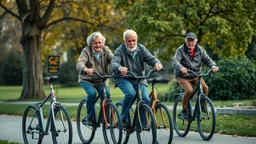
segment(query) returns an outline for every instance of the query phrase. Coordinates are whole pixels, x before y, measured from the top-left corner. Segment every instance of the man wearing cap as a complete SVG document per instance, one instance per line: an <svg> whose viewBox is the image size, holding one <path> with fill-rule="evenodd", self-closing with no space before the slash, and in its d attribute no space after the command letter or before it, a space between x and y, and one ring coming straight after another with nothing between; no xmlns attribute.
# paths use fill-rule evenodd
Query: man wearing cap
<svg viewBox="0 0 256 144"><path fill-rule="evenodd" d="M188 114L187 110L190 97L188 97L192 95L193 89L192 85L197 86L198 82L198 78L196 77L182 77L187 74L189 69L193 71L197 74L200 74L202 69L202 65L204 64L209 67L213 68L213 72L217 72L219 69L216 65L214 61L210 58L206 52L197 42L198 41L197 37L195 33L189 32L188 34L187 32L185 39L185 43L182 45L177 49L172 61L172 65L174 69L175 78L176 78L178 84L185 90L182 103L183 108L182 112L178 116L183 119L188 119ZM208 87L203 79L201 79L204 94L208 96ZM205 112L206 111L204 107L202 108L203 112Z"/></svg>

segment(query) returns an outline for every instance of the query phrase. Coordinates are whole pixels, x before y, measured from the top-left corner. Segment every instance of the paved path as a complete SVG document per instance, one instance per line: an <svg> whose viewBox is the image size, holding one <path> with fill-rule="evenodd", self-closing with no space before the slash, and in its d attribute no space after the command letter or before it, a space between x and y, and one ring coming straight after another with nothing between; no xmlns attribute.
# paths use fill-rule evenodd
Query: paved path
<svg viewBox="0 0 256 144"><path fill-rule="evenodd" d="M185 138L178 137L175 132L174 135L173 144L206 144L204 143L213 144L256 144L256 138L248 137L234 137L227 135L217 135L215 134L211 140L207 142L202 140L199 134L194 132L190 132ZM21 127L22 117L18 116L14 116L0 115L0 139L2 140L6 140L20 143L24 143L23 142ZM92 144L104 144L104 141L102 135L101 130L98 129ZM77 124L73 123L73 144L81 144L81 142L78 136L76 129L76 125ZM44 138L44 143L46 144L50 144L52 143L51 139L51 135L49 135ZM129 144L135 144L137 143L135 134L133 134L130 139Z"/></svg>

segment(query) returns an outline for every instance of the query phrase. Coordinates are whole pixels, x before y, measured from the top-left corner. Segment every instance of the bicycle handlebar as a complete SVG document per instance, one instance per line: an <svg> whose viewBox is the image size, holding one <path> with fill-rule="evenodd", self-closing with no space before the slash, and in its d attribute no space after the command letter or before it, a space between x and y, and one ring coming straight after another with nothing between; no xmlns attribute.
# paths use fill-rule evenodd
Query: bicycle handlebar
<svg viewBox="0 0 256 144"><path fill-rule="evenodd" d="M129 74L135 78L138 79L144 79L148 78L151 74L157 72L155 69L151 69L148 73L147 75L143 76L136 76L133 72L129 71L126 73ZM123 76L121 77L125 77L127 76ZM163 70L163 69L162 68L162 70Z"/></svg>
<svg viewBox="0 0 256 144"><path fill-rule="evenodd" d="M191 73L189 74L184 75L184 77L188 77L191 76L192 73L193 76L200 77L208 76L208 75L213 73L213 69L210 69L206 72L208 73L202 74L197 75L199 74L197 74L193 71L188 69L188 73L189 72Z"/></svg>
<svg viewBox="0 0 256 144"><path fill-rule="evenodd" d="M110 78L114 76L115 74L115 72L114 72L110 75L100 75L98 72L94 71L93 70L93 74L94 74L100 77L101 78L105 79L106 78ZM82 71L86 74L88 73L86 71Z"/></svg>

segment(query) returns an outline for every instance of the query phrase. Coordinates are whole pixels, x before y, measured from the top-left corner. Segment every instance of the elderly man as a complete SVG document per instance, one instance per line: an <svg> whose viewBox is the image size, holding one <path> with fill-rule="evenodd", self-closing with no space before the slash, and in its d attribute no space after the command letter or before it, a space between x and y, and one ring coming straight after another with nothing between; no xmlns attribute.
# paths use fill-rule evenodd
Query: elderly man
<svg viewBox="0 0 256 144"><path fill-rule="evenodd" d="M181 45L176 51L176 52L172 61L172 63L174 70L175 77L178 83L184 90L185 91L182 102L183 108L182 112L178 116L183 119L188 119L188 114L187 110L190 97L192 95L193 89L192 85L197 86L198 84L198 78L196 77L185 78L182 76L188 74L188 69L192 70L198 74L200 74L202 69L202 65L204 64L209 67L213 68L213 72L217 72L219 69L216 65L214 61L210 58L204 49L197 43L198 41L197 37L195 33L190 32L186 34L185 40L185 44ZM208 96L208 87L203 79L201 79L204 94ZM202 104L203 112L207 111L206 110L205 105Z"/></svg>
<svg viewBox="0 0 256 144"><path fill-rule="evenodd" d="M128 70L129 71L133 72L136 76L141 76L145 74L145 68L144 63L146 63L151 66L155 68L158 71L162 69L163 67L160 61L148 51L144 45L138 43L138 38L137 33L133 30L126 30L123 34L124 43L119 46L116 50L110 66L112 71L119 71L122 75L126 75ZM115 85L119 87L124 94L125 95L122 108L121 117L123 126L127 125L126 124L126 120L132 101L136 95L136 91L138 87L137 82L134 78L125 78L120 76L114 79ZM150 104L150 101L148 92L145 79L144 81L143 79L140 83L142 98L147 104Z"/></svg>

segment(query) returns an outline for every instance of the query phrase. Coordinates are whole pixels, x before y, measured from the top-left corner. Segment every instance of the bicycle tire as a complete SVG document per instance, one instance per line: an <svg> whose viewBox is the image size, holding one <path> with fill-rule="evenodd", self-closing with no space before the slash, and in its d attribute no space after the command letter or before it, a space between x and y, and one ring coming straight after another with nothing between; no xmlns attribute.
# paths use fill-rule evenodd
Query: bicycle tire
<svg viewBox="0 0 256 144"><path fill-rule="evenodd" d="M185 137L188 133L190 129L191 122L190 122L187 120L183 120L179 118L178 119L178 115L182 110L182 96L178 96L175 101L174 103L173 110L173 125L175 130L178 136L179 135L181 137Z"/></svg>
<svg viewBox="0 0 256 144"><path fill-rule="evenodd" d="M139 144L156 144L157 142L157 136L156 125L153 113L151 108L146 104L141 104L137 110L136 119L137 117L136 124L136 132L138 143ZM141 120L141 125L140 123Z"/></svg>
<svg viewBox="0 0 256 144"><path fill-rule="evenodd" d="M72 123L69 115L67 111L62 105L56 104L54 108L54 112L55 124L54 126L53 119L52 115L51 117L51 127L52 139L54 144L71 144L72 142L73 134Z"/></svg>
<svg viewBox="0 0 256 144"><path fill-rule="evenodd" d="M106 108L106 121L105 121L103 117L103 121L102 128L104 139L106 144L121 144L122 140L122 126L120 122L121 120L120 115L117 108L114 104L110 103L107 103ZM109 140L111 139L112 141ZM105 122L107 121L107 123Z"/></svg>
<svg viewBox="0 0 256 144"><path fill-rule="evenodd" d="M203 112L201 107L199 107L201 110L201 115L198 114L197 117L197 124L199 133L202 139L207 141L211 139L214 134L216 123L216 119L215 110L213 105L211 101L208 97L203 97L203 99L205 102L206 107L207 109L207 113Z"/></svg>
<svg viewBox="0 0 256 144"><path fill-rule="evenodd" d="M42 142L44 135L43 129L42 126L42 122L40 120L40 116L39 112L36 111L36 106L32 105L31 105L27 107L24 112L22 122L22 129L23 139L25 144L34 143L38 143L38 144L42 143Z"/></svg>
<svg viewBox="0 0 256 144"><path fill-rule="evenodd" d="M157 136L157 141L166 144L171 144L173 139L173 124L172 120L171 115L168 108L162 103L157 103L155 107L156 112L153 112L156 120Z"/></svg>
<svg viewBox="0 0 256 144"><path fill-rule="evenodd" d="M77 130L80 140L85 144L87 144L91 143L94 138L96 129L96 125L91 126L87 125L85 125L82 123L83 117L84 119L87 114L86 101L87 100L82 100L79 104L77 111L76 124L77 122Z"/></svg>
<svg viewBox="0 0 256 144"><path fill-rule="evenodd" d="M122 138L122 144L127 144L129 140L130 136L132 132L131 133L132 129L131 131L131 126L127 126L129 127L122 128L122 135L123 133ZM120 114L122 110L122 102L120 101L116 103L116 106L119 112ZM128 121L129 124L131 120L131 113L130 112L132 111L129 110L129 114L127 119Z"/></svg>

